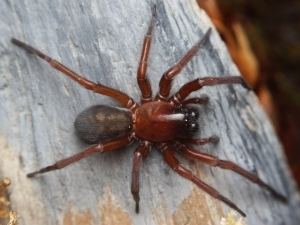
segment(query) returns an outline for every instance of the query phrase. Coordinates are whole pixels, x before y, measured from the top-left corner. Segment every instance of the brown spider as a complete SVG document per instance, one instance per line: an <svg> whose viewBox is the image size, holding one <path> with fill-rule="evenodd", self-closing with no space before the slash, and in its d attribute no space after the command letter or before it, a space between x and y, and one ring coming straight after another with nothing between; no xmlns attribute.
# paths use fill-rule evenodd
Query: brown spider
<svg viewBox="0 0 300 225"><path fill-rule="evenodd" d="M159 84L159 93L153 98L150 84L146 76L147 63L152 37L152 32L156 18L156 9L152 6L152 18L144 40L142 52L137 74L137 81L142 94L141 104L139 104L126 94L122 92L98 83L94 83L86 79L57 61L44 54L40 51L12 37L12 43L43 59L53 67L78 83L85 88L100 94L108 96L119 102L123 108L119 108L103 105L95 105L83 111L75 120L75 128L79 137L89 144L94 144L83 151L39 170L28 174L28 178L36 175L65 167L94 153L108 152L125 147L135 140L140 144L134 153L132 175L131 191L136 204L136 212L139 213L139 176L142 160L149 155L151 145L158 148L163 155L165 162L176 172L181 176L191 181L213 197L222 201L245 217L247 215L234 204L234 203L222 195L216 190L202 181L180 164L174 155L176 151L187 157L199 160L209 165L231 170L264 188L279 200L286 201L286 198L263 181L254 174L249 172L232 162L218 159L214 156L194 150L187 144L205 144L218 142L218 138L214 137L199 139L193 137L198 128L197 123L198 111L189 104L204 104L208 102L208 97L187 98L191 93L200 89L205 86L225 84L241 84L246 86L241 76L213 77L199 78L185 84L174 95L170 96L171 83L173 79L193 57L211 33L211 28L207 31L203 38L192 47L178 62L163 74Z"/></svg>

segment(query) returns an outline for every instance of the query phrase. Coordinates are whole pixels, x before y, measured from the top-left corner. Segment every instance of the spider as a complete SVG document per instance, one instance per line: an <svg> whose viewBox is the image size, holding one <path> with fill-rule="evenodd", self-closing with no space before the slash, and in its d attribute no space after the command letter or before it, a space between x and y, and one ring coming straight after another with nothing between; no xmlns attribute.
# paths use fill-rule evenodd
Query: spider
<svg viewBox="0 0 300 225"><path fill-rule="evenodd" d="M201 97L187 98L191 93L207 86L226 84L241 84L247 87L243 79L239 76L215 77L205 77L196 79L183 85L174 95L170 95L172 81L180 72L209 37L211 32L211 28L205 33L203 38L199 41L173 66L163 74L160 81L158 94L153 98L150 84L146 74L148 57L151 44L152 34L156 19L156 7L152 6L152 16L143 44L141 56L137 72L137 80L141 93L141 100L139 104L125 93L99 83L95 83L78 74L62 64L29 45L14 38L10 40L16 45L46 61L51 66L76 82L83 87L96 93L111 97L119 103L121 108L104 105L98 105L92 106L78 115L74 123L77 134L83 141L92 145L85 150L70 157L60 160L55 163L27 175L29 177L54 170L61 169L94 153L110 152L124 147L135 141L140 142L134 153L133 160L131 191L136 204L135 211L139 213L139 178L142 161L149 155L151 146L156 147L162 154L165 162L179 175L191 181L214 198L218 199L244 216L247 215L230 200L222 195L216 190L198 178L180 163L175 156L176 152L190 158L198 160L208 165L234 171L238 174L257 184L268 191L279 200L286 201L285 197L263 181L259 177L230 161L222 160L214 156L191 149L190 144L201 145L218 142L218 137L214 136L200 139L195 137L198 127L197 120L199 115L195 107L190 105L202 105L208 103L208 97Z"/></svg>

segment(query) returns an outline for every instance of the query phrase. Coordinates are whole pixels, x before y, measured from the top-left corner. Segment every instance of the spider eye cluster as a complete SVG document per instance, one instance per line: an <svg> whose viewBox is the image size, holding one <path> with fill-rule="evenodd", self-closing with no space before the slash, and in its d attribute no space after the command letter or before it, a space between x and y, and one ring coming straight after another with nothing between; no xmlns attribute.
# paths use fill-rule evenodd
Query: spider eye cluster
<svg viewBox="0 0 300 225"><path fill-rule="evenodd" d="M180 113L184 114L184 122L185 126L189 132L196 132L198 129L198 122L199 114L197 109L196 108L188 107L181 107L176 110L178 112L176 113Z"/></svg>

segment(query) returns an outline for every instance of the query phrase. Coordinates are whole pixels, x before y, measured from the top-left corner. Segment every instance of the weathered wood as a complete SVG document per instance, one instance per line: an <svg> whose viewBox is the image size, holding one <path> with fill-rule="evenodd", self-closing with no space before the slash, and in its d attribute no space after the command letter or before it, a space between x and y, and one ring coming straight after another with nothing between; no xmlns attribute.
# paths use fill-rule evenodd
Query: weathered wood
<svg viewBox="0 0 300 225"><path fill-rule="evenodd" d="M69 1L58 0L32 1L0 1L0 166L1 173L12 179L11 198L13 209L18 212L21 224L86 224L220 224L221 218L230 210L226 205L215 200L172 172L162 160L161 154L153 150L143 166L141 182L141 212L137 216L134 211L134 203L130 191L130 176L133 152L135 145L111 154L96 155L61 170L32 179L26 178L25 174L81 150L85 147L76 137L74 133L73 122L77 114L87 107L94 104L115 104L111 99L88 92L50 67L45 63L11 44L10 38L15 37L25 41L42 50L92 80L118 88L137 99L140 95L136 81L136 71L143 39L151 14L149 1L132 0L128 1L115 0ZM289 203L284 205L275 200L268 194L239 176L227 171L211 168L183 160L200 177L231 199L247 213L246 224L251 225L268 224L277 225L281 224L296 225L300 220L300 201L286 164L280 144L266 116L259 105L254 94L237 85L205 88L197 93L210 95L210 104L199 108L201 115L201 136L206 137L214 134L220 136L220 143L215 146L204 146L204 150L225 159L233 160L247 169L252 170L277 189L289 197ZM178 59L212 26L204 11L200 10L194 1L167 0L157 2L158 23L155 28L148 71L153 89L157 90L159 80L162 73ZM210 39L174 83L173 92L190 79L207 75L234 75L239 74L218 34L214 30Z"/></svg>

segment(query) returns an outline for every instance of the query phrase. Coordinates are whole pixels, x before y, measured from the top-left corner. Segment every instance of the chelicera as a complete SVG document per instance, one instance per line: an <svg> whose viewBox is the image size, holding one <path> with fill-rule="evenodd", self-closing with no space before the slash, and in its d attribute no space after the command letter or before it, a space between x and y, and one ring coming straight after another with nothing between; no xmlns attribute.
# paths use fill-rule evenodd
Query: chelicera
<svg viewBox="0 0 300 225"><path fill-rule="evenodd" d="M183 85L174 95L170 95L172 81L197 52L210 35L211 29L207 31L202 39L198 42L173 66L164 73L160 81L158 94L153 98L151 87L146 74L148 57L152 38L152 32L156 19L156 9L152 6L152 18L145 36L140 60L137 73L137 81L142 95L140 103L135 102L132 98L125 93L104 85L90 81L35 48L16 39L12 38L12 43L39 57L47 62L54 68L75 81L83 87L96 93L111 97L120 104L121 108L104 105L95 105L83 111L75 120L75 128L79 137L91 146L81 152L34 172L28 174L28 177L34 177L35 175L63 168L94 153L110 152L124 147L135 141L140 142L134 153L132 173L131 191L136 204L136 212L139 213L139 175L142 162L148 155L152 146L158 149L163 156L165 162L179 175L191 181L214 198L219 199L245 217L245 213L230 200L222 195L216 190L198 178L181 164L175 156L175 153L200 161L211 166L218 167L233 171L264 188L279 200L286 201L286 198L254 174L245 170L233 162L219 159L214 156L192 149L190 145L201 145L218 142L218 138L214 136L200 139L194 136L198 128L198 111L191 105L200 105L208 103L208 97L187 98L191 93L207 86L226 84L241 84L246 86L241 76L211 77L205 77L196 79Z"/></svg>

